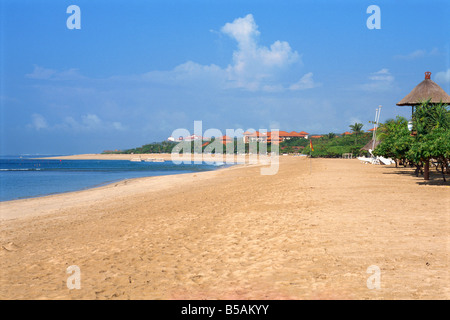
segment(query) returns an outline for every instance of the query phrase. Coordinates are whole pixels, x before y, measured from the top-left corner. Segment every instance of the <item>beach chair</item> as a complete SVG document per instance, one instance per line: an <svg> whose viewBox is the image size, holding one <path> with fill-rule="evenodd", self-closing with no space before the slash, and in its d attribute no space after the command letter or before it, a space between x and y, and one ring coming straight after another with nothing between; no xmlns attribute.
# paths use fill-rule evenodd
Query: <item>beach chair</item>
<svg viewBox="0 0 450 320"><path fill-rule="evenodd" d="M377 157L381 163L386 164L384 165L389 165L395 163L395 161L393 161L393 160L389 158L385 158L380 156L381 157Z"/></svg>
<svg viewBox="0 0 450 320"><path fill-rule="evenodd" d="M368 163L372 163L372 158L364 157L357 157L357 159L361 161L361 162L366 164Z"/></svg>

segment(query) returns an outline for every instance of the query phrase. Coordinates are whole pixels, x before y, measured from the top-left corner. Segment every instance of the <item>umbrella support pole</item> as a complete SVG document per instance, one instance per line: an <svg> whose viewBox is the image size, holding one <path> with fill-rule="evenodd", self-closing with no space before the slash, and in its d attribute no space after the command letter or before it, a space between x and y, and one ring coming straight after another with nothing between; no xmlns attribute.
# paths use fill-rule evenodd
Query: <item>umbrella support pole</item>
<svg viewBox="0 0 450 320"><path fill-rule="evenodd" d="M429 180L429 160L427 159L424 164L424 180Z"/></svg>

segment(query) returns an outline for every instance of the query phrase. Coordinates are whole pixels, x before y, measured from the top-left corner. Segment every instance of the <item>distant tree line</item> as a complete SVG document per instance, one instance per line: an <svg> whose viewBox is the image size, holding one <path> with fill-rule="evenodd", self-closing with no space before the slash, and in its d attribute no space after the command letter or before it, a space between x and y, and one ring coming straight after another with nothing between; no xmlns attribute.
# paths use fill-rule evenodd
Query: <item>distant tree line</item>
<svg viewBox="0 0 450 320"><path fill-rule="evenodd" d="M309 139L303 142L304 145L303 154L311 154L311 157L340 158L344 153L351 153L354 157L368 152L361 150L372 138L372 133L362 132L363 124L359 123L354 124L349 126L352 132L349 134L336 135L338 134L331 132L318 138L312 138L311 141L313 148L313 152L310 148L310 144Z"/></svg>
<svg viewBox="0 0 450 320"><path fill-rule="evenodd" d="M371 138L372 133L364 133L362 130L363 125L359 123L349 126L352 131L352 135L338 135L334 133L329 133L318 138L312 138L313 147L314 151L310 152L310 140L301 137L288 139L281 142L278 149L280 153L296 154L301 153L310 155L313 157L326 157L331 158L340 157L345 153L351 153L356 156L362 153L361 149ZM181 142L177 142L163 141L144 145L140 147L118 151L105 151L104 153L138 154L161 153L184 152L189 152L194 153L195 143L189 141ZM211 141L202 145L202 153L215 153L220 151L224 154L228 152L236 154L240 151L239 147L242 143L242 138L236 138L227 144L219 143L215 143L214 137ZM245 143L243 147L244 154L265 152L272 153L272 146L269 142L263 149L263 144L259 143ZM217 147L215 150L207 146L213 143Z"/></svg>
<svg viewBox="0 0 450 320"><path fill-rule="evenodd" d="M169 141L164 141L160 142L152 142L154 143L144 145L140 147L123 150L117 151L105 151L102 153L111 154L139 154L162 153L171 153L173 148L177 143Z"/></svg>

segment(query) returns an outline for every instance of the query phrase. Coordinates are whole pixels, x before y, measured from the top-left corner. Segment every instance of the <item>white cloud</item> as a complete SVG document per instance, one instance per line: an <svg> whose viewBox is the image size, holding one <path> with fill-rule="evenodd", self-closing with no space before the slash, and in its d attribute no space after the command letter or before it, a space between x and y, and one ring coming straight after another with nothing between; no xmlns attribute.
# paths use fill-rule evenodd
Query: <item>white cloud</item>
<svg viewBox="0 0 450 320"><path fill-rule="evenodd" d="M35 129L38 130L49 128L46 120L42 115L36 113L32 115L32 122L30 126Z"/></svg>
<svg viewBox="0 0 450 320"><path fill-rule="evenodd" d="M435 81L437 82L444 83L450 83L450 68L446 70L448 71L443 71L436 73L435 77Z"/></svg>
<svg viewBox="0 0 450 320"><path fill-rule="evenodd" d="M313 74L314 73L310 72L306 74L296 83L292 84L289 88L289 89L294 91L297 90L302 90L314 88L322 85L319 83L314 82L313 78Z"/></svg>
<svg viewBox="0 0 450 320"><path fill-rule="evenodd" d="M98 116L94 114L88 114L82 116L82 124L85 128L90 129L95 129L102 126L102 122Z"/></svg>
<svg viewBox="0 0 450 320"><path fill-rule="evenodd" d="M258 28L255 22L252 14L249 14L243 18L239 18L235 19L232 23L226 23L221 29L222 32L229 35L235 39L238 43L242 50L246 47L253 46L256 44L254 39L261 33L257 30Z"/></svg>
<svg viewBox="0 0 450 320"><path fill-rule="evenodd" d="M368 78L370 82L360 85L359 88L364 90L367 91L384 91L389 90L391 89L394 82L394 77L389 71L386 67L382 69L369 75Z"/></svg>
<svg viewBox="0 0 450 320"><path fill-rule="evenodd" d="M95 114L90 114L82 115L80 121L75 120L73 117L69 116L65 117L63 121L60 123L50 126L44 116L37 114L32 114L32 122L26 127L32 128L36 130L46 129L51 130L69 130L73 132L80 132L97 131L104 130L109 131L114 130L121 131L126 130L126 127L121 124L123 123L115 121L113 122L104 121Z"/></svg>
<svg viewBox="0 0 450 320"><path fill-rule="evenodd" d="M294 74L302 64L300 55L290 47L288 42L277 40L269 46L260 45L259 40L260 32L251 13L242 18L237 18L233 22L227 23L220 29L220 34L225 34L237 42L237 48L233 53L230 64L224 68L214 64L204 65L191 61L180 64L170 71L152 71L139 75L123 77L112 77L111 80L123 80L153 82L168 85L176 85L190 88L202 86L204 88L223 90L234 89L243 89L251 91L279 92L287 90L302 90L320 86L312 80L312 73L305 74L299 82L290 85L288 79L292 79Z"/></svg>
<svg viewBox="0 0 450 320"><path fill-rule="evenodd" d="M117 122L112 122L112 126L115 130L122 131L126 130L126 128L121 124L123 123Z"/></svg>
<svg viewBox="0 0 450 320"><path fill-rule="evenodd" d="M32 73L31 73L24 76L31 79L44 80L76 80L86 78L80 74L78 70L73 68L63 71L59 71L42 67L35 65Z"/></svg>
<svg viewBox="0 0 450 320"><path fill-rule="evenodd" d="M269 46L264 46L259 43L260 32L251 13L242 18L238 18L222 26L220 33L228 36L237 42L237 47L232 56L230 64L223 68L215 64L204 65L191 61L183 63L168 71L152 71L141 74L124 76L114 76L107 79L89 79L94 82L117 81L129 81L139 83L150 82L167 85L175 85L187 88L197 87L220 90L235 89L242 89L252 91L281 92L287 90L303 90L313 88L319 85L312 80L312 73L305 74L297 83L291 83L302 64L300 54L292 49L288 42L279 40L275 41ZM64 71L59 71L38 66L34 66L33 72L26 75L27 78L45 80L90 80L79 73L78 69L71 69Z"/></svg>
<svg viewBox="0 0 450 320"><path fill-rule="evenodd" d="M388 69L384 68L380 70L371 74L369 77L370 80L381 81L391 82L395 79L394 78L390 73Z"/></svg>
<svg viewBox="0 0 450 320"><path fill-rule="evenodd" d="M81 121L78 121L71 117L66 117L63 123L58 127L60 127L77 131L84 131L82 132L91 131L101 131L105 130L108 131L115 130L122 131L126 129L121 122L116 121L112 122L102 120L100 117L95 114L87 114L81 116Z"/></svg>
<svg viewBox="0 0 450 320"><path fill-rule="evenodd" d="M252 91L266 88L270 90L274 89L273 85L267 85L281 79L282 74L287 70L287 67L295 63L300 63L300 58L299 54L291 49L288 42L276 40L270 47L262 46L258 43L258 37L260 33L252 15L249 14L243 18L236 19L231 23L226 23L221 29L222 32L237 41L238 49L233 52L233 63L226 68L227 77L232 82L232 87L244 88Z"/></svg>
<svg viewBox="0 0 450 320"><path fill-rule="evenodd" d="M170 80L185 83L196 81L190 84L202 84L206 82L211 84L214 83L223 83L226 79L224 72L219 66L212 64L208 66L199 64L191 61L189 61L174 68L174 70L170 73L171 75Z"/></svg>
<svg viewBox="0 0 450 320"><path fill-rule="evenodd" d="M33 79L50 79L56 72L55 70L43 68L44 67L36 66L35 64L33 72L29 74L26 74L25 77Z"/></svg>
<svg viewBox="0 0 450 320"><path fill-rule="evenodd" d="M408 54L402 55L398 55L394 56L395 59L404 60L413 60L426 57L434 56L439 54L439 50L436 48L431 49L433 50L428 51L421 49L416 50Z"/></svg>

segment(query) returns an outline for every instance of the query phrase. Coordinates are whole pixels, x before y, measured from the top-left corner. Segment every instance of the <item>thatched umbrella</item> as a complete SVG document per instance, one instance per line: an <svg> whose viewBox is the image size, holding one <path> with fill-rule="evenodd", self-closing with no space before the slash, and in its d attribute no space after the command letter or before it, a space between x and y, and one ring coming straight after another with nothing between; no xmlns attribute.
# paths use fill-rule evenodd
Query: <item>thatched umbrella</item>
<svg viewBox="0 0 450 320"><path fill-rule="evenodd" d="M369 151L369 150L373 151L380 143L382 141L378 140L371 139L365 146L360 149L361 150Z"/></svg>
<svg viewBox="0 0 450 320"><path fill-rule="evenodd" d="M420 83L406 96L399 102L398 101L397 106L412 106L413 111L414 113L414 107L420 105L422 101L425 101L431 99L430 102L432 104L437 104L442 102L450 105L450 97L440 86L430 79L431 72L425 72L425 79Z"/></svg>
<svg viewBox="0 0 450 320"><path fill-rule="evenodd" d="M414 107L420 105L424 101L429 101L430 104L437 104L441 103L450 104L450 97L440 86L430 79L431 72L425 72L425 79L420 83L406 96L399 102L396 104L399 106L412 106L412 112L414 115ZM429 181L429 161L426 161L424 167L424 179Z"/></svg>

